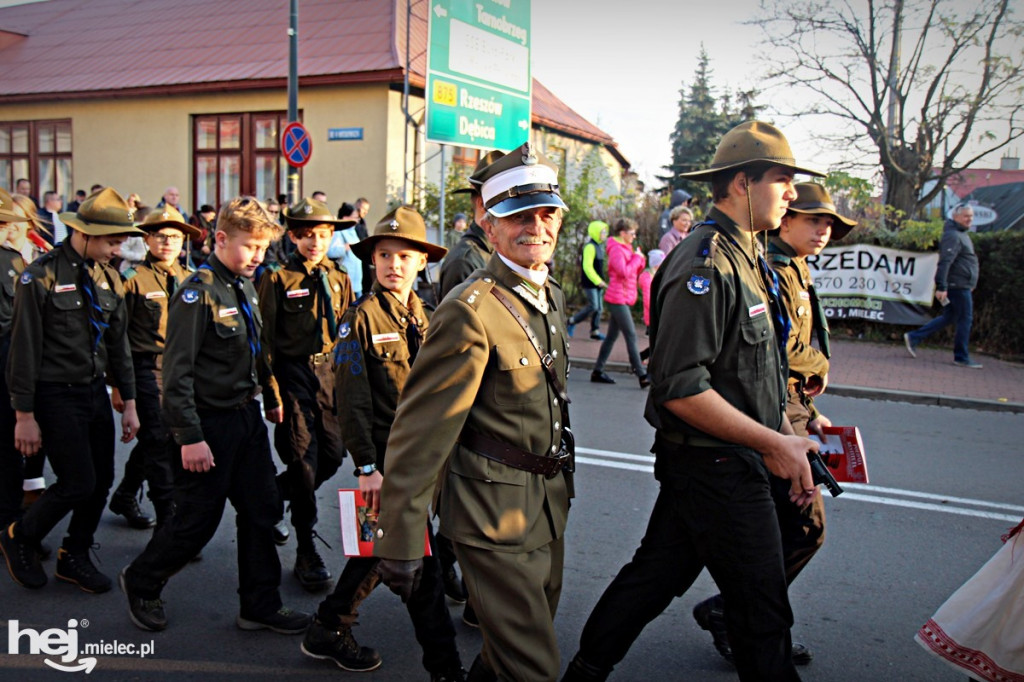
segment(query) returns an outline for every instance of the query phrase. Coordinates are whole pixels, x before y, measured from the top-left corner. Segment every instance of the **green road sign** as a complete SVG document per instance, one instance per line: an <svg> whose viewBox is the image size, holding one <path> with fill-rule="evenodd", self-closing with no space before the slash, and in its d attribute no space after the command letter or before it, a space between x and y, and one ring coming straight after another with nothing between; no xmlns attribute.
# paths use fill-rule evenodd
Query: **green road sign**
<svg viewBox="0 0 1024 682"><path fill-rule="evenodd" d="M427 87L426 96L427 141L476 148L511 150L529 139L532 86L530 59L530 0L433 0L430 8Z"/></svg>

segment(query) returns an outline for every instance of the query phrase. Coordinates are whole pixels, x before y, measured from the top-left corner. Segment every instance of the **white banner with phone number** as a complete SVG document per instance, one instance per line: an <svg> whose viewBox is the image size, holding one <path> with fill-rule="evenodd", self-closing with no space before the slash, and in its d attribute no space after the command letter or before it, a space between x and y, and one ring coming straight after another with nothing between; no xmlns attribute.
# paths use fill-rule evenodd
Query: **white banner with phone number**
<svg viewBox="0 0 1024 682"><path fill-rule="evenodd" d="M934 278L938 262L938 253L920 253L867 245L826 247L818 256L807 256L807 261L817 294L829 319L861 319L892 324L919 325L931 319L930 312L934 295Z"/></svg>

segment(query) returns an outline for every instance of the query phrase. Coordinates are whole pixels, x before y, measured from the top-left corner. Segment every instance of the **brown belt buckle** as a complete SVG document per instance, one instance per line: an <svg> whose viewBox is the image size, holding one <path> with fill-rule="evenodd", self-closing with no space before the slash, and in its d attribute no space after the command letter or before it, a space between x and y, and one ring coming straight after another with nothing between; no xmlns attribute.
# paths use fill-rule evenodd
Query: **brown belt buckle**
<svg viewBox="0 0 1024 682"><path fill-rule="evenodd" d="M556 457L550 458L555 461L552 465L552 470L545 474L545 478L552 479L560 473L570 458L570 454L562 449Z"/></svg>

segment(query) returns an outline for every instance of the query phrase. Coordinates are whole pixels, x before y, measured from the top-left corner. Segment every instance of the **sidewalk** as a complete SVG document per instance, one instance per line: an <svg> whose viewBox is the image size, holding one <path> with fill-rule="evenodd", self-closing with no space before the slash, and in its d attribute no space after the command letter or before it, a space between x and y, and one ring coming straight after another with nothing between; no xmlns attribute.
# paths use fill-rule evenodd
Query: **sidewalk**
<svg viewBox="0 0 1024 682"><path fill-rule="evenodd" d="M983 364L983 369L977 370L952 365L952 348L916 348L917 358L911 358L902 343L883 344L833 338L831 366L827 394L998 411L1024 412L1024 365L1003 361L977 353L973 359ZM575 338L571 339L570 356L572 364L580 372L589 373L602 342L587 338L587 330L582 324ZM620 336L612 352L606 370L612 372L629 372L625 343ZM640 350L648 346L648 340L638 328Z"/></svg>

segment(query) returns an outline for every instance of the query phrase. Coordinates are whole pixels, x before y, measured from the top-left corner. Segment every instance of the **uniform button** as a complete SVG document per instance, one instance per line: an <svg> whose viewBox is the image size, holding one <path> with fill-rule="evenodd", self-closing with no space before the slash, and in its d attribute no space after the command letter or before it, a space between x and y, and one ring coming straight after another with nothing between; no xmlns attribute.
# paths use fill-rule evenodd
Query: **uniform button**
<svg viewBox="0 0 1024 682"><path fill-rule="evenodd" d="M556 326L552 324L550 327L550 331L552 334L556 334L557 332Z"/></svg>
<svg viewBox="0 0 1024 682"><path fill-rule="evenodd" d="M403 324L407 323L407 318L402 316L401 321Z"/></svg>
<svg viewBox="0 0 1024 682"><path fill-rule="evenodd" d="M761 334L762 336L766 336L767 332L767 330L762 330Z"/></svg>
<svg viewBox="0 0 1024 682"><path fill-rule="evenodd" d="M552 455L553 454L557 454L558 450L559 449L557 445L553 445L551 448Z"/></svg>
<svg viewBox="0 0 1024 682"><path fill-rule="evenodd" d="M492 281L492 279L488 277L486 277L482 280L486 283L491 283Z"/></svg>
<svg viewBox="0 0 1024 682"><path fill-rule="evenodd" d="M525 366L529 364L529 360L526 358L524 357L520 359L520 364L523 366Z"/></svg>
<svg viewBox="0 0 1024 682"><path fill-rule="evenodd" d="M557 406L558 404L558 398L556 397L557 398L553 398L553 404Z"/></svg>
<svg viewBox="0 0 1024 682"><path fill-rule="evenodd" d="M554 424L554 428L557 432L558 429L560 429L560 422L556 421Z"/></svg>
<svg viewBox="0 0 1024 682"><path fill-rule="evenodd" d="M379 528L378 528L376 532L377 537L379 538L383 538L385 533L383 529Z"/></svg>
<svg viewBox="0 0 1024 682"><path fill-rule="evenodd" d="M552 350L551 353L552 358L557 358L558 356L558 351L556 350Z"/></svg>

